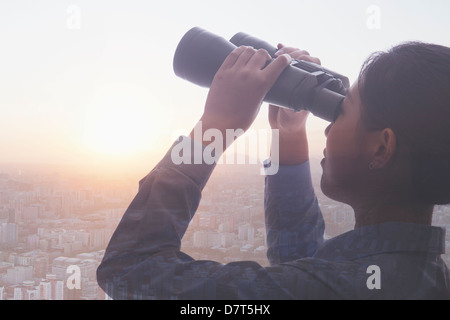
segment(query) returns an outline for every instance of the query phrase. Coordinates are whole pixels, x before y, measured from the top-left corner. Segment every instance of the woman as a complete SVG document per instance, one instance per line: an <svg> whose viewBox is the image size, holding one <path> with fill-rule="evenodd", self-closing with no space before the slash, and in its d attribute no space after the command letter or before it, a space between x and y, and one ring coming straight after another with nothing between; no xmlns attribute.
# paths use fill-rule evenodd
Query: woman
<svg viewBox="0 0 450 320"><path fill-rule="evenodd" d="M375 54L364 64L358 81L354 84L343 102L336 120L327 127L321 186L327 196L350 205L355 211L355 230L323 242L324 225L311 182L305 124L308 112L295 113L270 105L269 121L272 128L279 130L279 169L277 174L266 176L265 207L269 267L263 267L254 262L242 261L224 265L213 261L197 261L179 251L181 240L200 200L201 192L214 168L208 164L174 164L170 159L171 150L149 175L141 181L139 192L129 207L111 240L98 271L98 281L108 294L115 298L262 299L450 299L449 271L440 256L445 250L445 229L431 226L433 205L450 203L450 49L442 46L418 43L409 43L392 48L389 52ZM227 129L248 129L258 114L263 97L292 58L321 63L304 51L279 45L278 57L264 69L270 57L266 51L240 46L228 56L217 73L211 86L203 115L196 128L204 132L209 129L221 130L223 138ZM199 146L204 149L212 142L195 133L185 138L194 149ZM228 141L222 141L224 151Z"/></svg>

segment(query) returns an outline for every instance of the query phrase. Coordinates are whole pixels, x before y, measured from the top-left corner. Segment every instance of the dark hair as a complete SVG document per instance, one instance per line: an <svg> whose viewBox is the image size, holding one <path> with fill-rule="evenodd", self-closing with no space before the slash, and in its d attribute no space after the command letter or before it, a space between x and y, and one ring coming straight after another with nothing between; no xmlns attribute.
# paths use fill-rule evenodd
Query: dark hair
<svg viewBox="0 0 450 320"><path fill-rule="evenodd" d="M363 65L359 76L358 83L362 107L362 123L369 130L380 130L386 128L391 128L397 136L397 141L408 150L412 166L412 179L414 196L421 202L427 204L445 204L450 203L450 47L418 42L409 42L394 47L386 52L377 52L370 56Z"/></svg>

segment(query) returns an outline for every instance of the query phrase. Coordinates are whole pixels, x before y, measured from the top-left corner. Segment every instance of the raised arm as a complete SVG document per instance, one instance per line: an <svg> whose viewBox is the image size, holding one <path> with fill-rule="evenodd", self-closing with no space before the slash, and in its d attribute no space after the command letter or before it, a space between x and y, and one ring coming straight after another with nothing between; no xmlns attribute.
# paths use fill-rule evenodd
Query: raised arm
<svg viewBox="0 0 450 320"><path fill-rule="evenodd" d="M277 174L266 176L265 195L265 207L266 227L268 250L267 255L271 264L275 264L312 256L323 241L324 221L312 185L310 170L308 144L306 130L306 122L309 112L305 111L296 112L274 106L269 106L269 121L271 128L278 131L278 135L273 135L272 144L278 143L278 147L271 147L278 154L271 156L272 166L277 165ZM298 60L306 60L320 64L319 59L309 56L308 52L280 45L277 54L286 53Z"/></svg>
<svg viewBox="0 0 450 320"><path fill-rule="evenodd" d="M125 299L144 297L169 298L173 295L179 297L192 297L198 288L194 282L198 278L202 286L215 288L215 282L227 283L232 286L243 279L252 277L255 272L263 273L264 282L277 297L286 297L284 292L275 289L278 285L265 275L264 269L255 263L251 263L252 267L247 269L248 262L238 273L232 266L223 266L216 262L197 262L180 251L181 240L198 205L201 197L201 192L214 168L214 164L208 164L201 159L194 159L196 151L203 155L206 147L213 146L216 158L227 146L225 140L212 142L205 138L208 134L207 130L217 130L226 138L226 130L248 129L256 117L264 96L290 61L289 56L280 56L263 69L270 57L266 51L245 47L239 47L228 56L214 78L206 103L204 114L189 138L185 138L174 145L159 164L140 182L139 191L125 213L106 250L104 258L97 271L98 282L105 291L114 298ZM191 155L181 157L190 163L179 163L181 150ZM226 297L238 297L232 292L221 292ZM255 288L251 291L256 296L264 293ZM206 291L198 295L204 298L209 296ZM195 130L202 127L201 135L196 135Z"/></svg>

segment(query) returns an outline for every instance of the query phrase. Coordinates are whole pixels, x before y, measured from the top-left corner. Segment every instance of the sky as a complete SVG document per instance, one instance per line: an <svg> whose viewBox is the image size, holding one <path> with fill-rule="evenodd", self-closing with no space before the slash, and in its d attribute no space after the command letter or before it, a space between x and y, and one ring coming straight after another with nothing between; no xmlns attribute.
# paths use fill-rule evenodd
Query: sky
<svg viewBox="0 0 450 320"><path fill-rule="evenodd" d="M17 163L91 166L121 170L125 168L151 168L165 153L177 135L189 132L201 116L208 90L178 78L173 71L173 56L179 40L191 28L197 26L228 39L238 32L246 32L275 45L279 43L308 50L312 56L320 57L323 66L348 76L351 82L355 81L362 63L374 51L385 50L398 43L411 40L430 42L450 46L450 18L450 2L446 0L370 0L347 1L325 0L308 1L298 0L222 1L70 0L2 0L0 6L0 163ZM311 115L307 122L311 157L320 157L325 144L324 131L327 123ZM264 104L252 129L268 130L267 108Z"/></svg>

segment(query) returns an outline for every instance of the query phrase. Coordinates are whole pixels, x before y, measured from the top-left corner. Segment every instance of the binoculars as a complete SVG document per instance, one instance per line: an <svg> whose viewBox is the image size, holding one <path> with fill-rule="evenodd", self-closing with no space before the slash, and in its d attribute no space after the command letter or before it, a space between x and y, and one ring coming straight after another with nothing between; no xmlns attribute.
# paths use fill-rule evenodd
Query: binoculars
<svg viewBox="0 0 450 320"><path fill-rule="evenodd" d="M327 121L333 122L337 116L338 110L349 88L349 82L348 78L314 63L306 61L298 61L293 59L291 63L282 73L263 99L267 103L297 111L308 110L313 114ZM174 72L179 77L203 87L210 87L213 78L227 56L238 46L251 46L256 49L265 49L273 58L278 49L266 42L241 32L233 36L229 41L203 29L195 27L187 32L180 41L175 52L173 63Z"/></svg>

